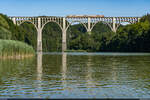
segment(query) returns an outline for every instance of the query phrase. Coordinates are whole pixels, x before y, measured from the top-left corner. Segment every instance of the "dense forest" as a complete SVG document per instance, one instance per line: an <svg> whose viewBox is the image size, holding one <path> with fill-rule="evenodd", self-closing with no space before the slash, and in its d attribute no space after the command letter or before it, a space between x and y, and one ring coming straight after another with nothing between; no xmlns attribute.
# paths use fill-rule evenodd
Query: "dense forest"
<svg viewBox="0 0 150 100"><path fill-rule="evenodd" d="M75 24L69 27L68 31L67 32L67 49L70 50L83 50L91 52L142 52L150 52L150 14L147 14L141 18L140 22L135 24L121 25L117 31L116 33L113 33L107 25L100 22L96 24L92 31L90 36L87 32L86 31L86 30L82 24ZM8 19L6 15L0 14L0 39L6 39L17 40L25 42L32 46L36 51L37 41L37 34L36 30L32 24L28 23L23 23L22 25L18 26L14 25L12 21ZM47 23L42 32L43 51L47 52L56 51L61 51L62 45L62 37L61 30L57 24L52 22L53 23Z"/></svg>

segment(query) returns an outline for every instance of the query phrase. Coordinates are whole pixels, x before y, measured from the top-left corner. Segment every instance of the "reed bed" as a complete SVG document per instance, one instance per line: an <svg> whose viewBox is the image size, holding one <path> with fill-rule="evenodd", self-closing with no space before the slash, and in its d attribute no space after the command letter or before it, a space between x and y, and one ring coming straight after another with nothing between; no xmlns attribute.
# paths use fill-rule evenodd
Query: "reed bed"
<svg viewBox="0 0 150 100"><path fill-rule="evenodd" d="M0 38L0 58L7 58L22 57L29 57L34 55L35 53L35 52L32 46L30 46L27 44L23 42L12 40L1 40Z"/></svg>

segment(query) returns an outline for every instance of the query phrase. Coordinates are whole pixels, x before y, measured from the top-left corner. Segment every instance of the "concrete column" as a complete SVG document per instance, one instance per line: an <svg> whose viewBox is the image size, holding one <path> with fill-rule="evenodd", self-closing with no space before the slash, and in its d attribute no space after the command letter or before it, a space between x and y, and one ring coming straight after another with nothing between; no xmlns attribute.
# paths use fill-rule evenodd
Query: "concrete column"
<svg viewBox="0 0 150 100"><path fill-rule="evenodd" d="M90 35L91 33L91 19L92 18L88 17L88 27L87 31Z"/></svg>
<svg viewBox="0 0 150 100"><path fill-rule="evenodd" d="M138 17L138 22L140 22L140 19L142 19Z"/></svg>
<svg viewBox="0 0 150 100"><path fill-rule="evenodd" d="M63 24L62 35L62 52L66 51L67 49L66 34L66 30L67 32L66 27L66 20L64 16L63 20Z"/></svg>
<svg viewBox="0 0 150 100"><path fill-rule="evenodd" d="M41 22L41 18L38 18L38 28L37 33L38 31L37 38L37 52L42 52L42 35Z"/></svg>
<svg viewBox="0 0 150 100"><path fill-rule="evenodd" d="M16 18L14 17L13 16L12 20L15 25L16 25Z"/></svg>
<svg viewBox="0 0 150 100"><path fill-rule="evenodd" d="M113 17L113 29L112 27L113 30L112 31L116 33L116 19L117 18Z"/></svg>

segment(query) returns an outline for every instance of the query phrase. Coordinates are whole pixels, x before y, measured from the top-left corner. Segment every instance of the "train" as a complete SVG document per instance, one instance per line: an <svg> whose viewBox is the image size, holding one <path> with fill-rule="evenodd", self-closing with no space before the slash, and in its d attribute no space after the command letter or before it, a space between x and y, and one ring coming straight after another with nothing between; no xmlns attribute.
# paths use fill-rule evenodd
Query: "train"
<svg viewBox="0 0 150 100"><path fill-rule="evenodd" d="M72 18L86 18L84 17L97 18L104 17L104 15L69 15L65 17Z"/></svg>

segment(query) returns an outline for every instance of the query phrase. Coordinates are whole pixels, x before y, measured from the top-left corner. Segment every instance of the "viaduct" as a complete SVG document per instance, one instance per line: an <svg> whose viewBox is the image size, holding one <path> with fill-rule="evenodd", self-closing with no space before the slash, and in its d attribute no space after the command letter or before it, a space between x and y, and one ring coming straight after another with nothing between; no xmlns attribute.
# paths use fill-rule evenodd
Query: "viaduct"
<svg viewBox="0 0 150 100"><path fill-rule="evenodd" d="M32 23L35 27L37 31L37 52L41 52L42 50L42 31L45 25L50 22L54 22L59 25L59 26L62 31L62 51L63 53L66 49L67 51L66 34L67 30L69 27L71 25L76 22L77 22L83 25L86 29L89 34L90 34L94 26L99 22L103 22L103 23L108 25L113 32L116 32L121 23L126 22L133 24L139 22L140 18L141 17L104 17L103 15L87 16L89 15L78 16L74 15L70 15L70 16L63 17L51 16L45 16L29 17L16 17L18 16L9 17L13 22L14 24L19 25L23 24L24 22L28 22Z"/></svg>

